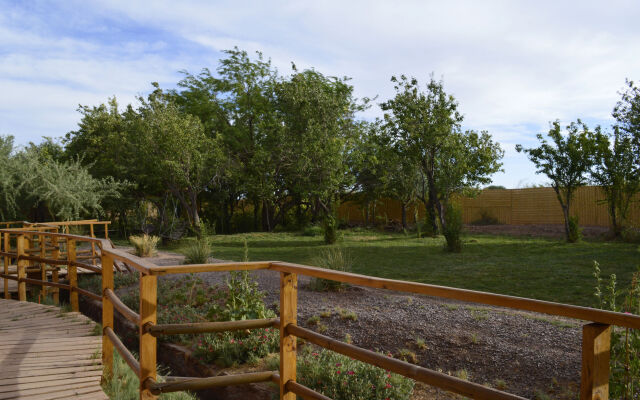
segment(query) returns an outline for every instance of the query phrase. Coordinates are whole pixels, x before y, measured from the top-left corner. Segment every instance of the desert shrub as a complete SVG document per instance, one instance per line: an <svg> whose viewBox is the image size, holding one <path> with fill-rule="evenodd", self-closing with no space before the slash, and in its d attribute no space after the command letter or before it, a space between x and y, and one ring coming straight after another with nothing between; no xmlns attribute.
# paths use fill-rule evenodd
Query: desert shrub
<svg viewBox="0 0 640 400"><path fill-rule="evenodd" d="M299 353L297 366L298 374L298 382L326 396L336 400L351 400L362 399L383 400L387 399L402 400L408 400L412 393L414 384L412 380L393 373L388 372L383 369L364 363L331 351L322 349L317 352L306 346Z"/></svg>
<svg viewBox="0 0 640 400"><path fill-rule="evenodd" d="M185 257L184 264L203 264L207 263L209 257L212 251L210 243L207 237L203 237L196 240L186 247L184 251Z"/></svg>
<svg viewBox="0 0 640 400"><path fill-rule="evenodd" d="M443 231L446 241L445 249L450 252L460 252L462 249L462 244L461 235L463 227L461 211L459 207L453 204L447 204L445 214L446 227L444 227Z"/></svg>
<svg viewBox="0 0 640 400"><path fill-rule="evenodd" d="M135 400L139 399L139 379L118 353L114 352L113 368L111 378L102 382L102 387L105 393L110 399L127 400ZM195 400L198 398L187 392L174 392L159 395L159 399L164 400ZM158 380L163 381L160 376ZM159 370L162 372L162 368Z"/></svg>
<svg viewBox="0 0 640 400"><path fill-rule="evenodd" d="M476 225L480 226L487 225L496 225L500 224L500 222L497 218L492 215L490 211L486 209L483 209L480 211L480 215L478 219L472 222L472 225Z"/></svg>
<svg viewBox="0 0 640 400"><path fill-rule="evenodd" d="M130 236L129 239L130 243L133 245L136 255L140 257L151 257L157 255L157 250L156 248L160 238L156 236L152 236L147 234L144 234L140 236Z"/></svg>
<svg viewBox="0 0 640 400"><path fill-rule="evenodd" d="M622 398L631 399L640 398L640 329L618 328L614 326L611 332L610 385L610 392L611 398ZM602 309L640 315L640 269L633 274L630 288L626 290L618 290L616 286L616 275L612 274L603 291L603 281L598 263L594 261L594 276L596 280L595 293L598 305ZM623 298L623 302L617 302L619 297Z"/></svg>
<svg viewBox="0 0 640 400"><path fill-rule="evenodd" d="M573 243L577 242L582 239L582 230L579 225L579 220L577 216L569 217L568 223L569 229L567 240L569 243Z"/></svg>
<svg viewBox="0 0 640 400"><path fill-rule="evenodd" d="M312 225L304 228L302 232L302 236L304 236L313 237L322 235L324 231L322 227L317 225Z"/></svg>
<svg viewBox="0 0 640 400"><path fill-rule="evenodd" d="M328 247L330 248L323 249L317 257L313 261L313 265L322 268L346 272L351 271L352 263L351 257L345 249L341 247ZM318 278L311 278L309 286L312 290L325 291L333 291L342 289L347 286L345 283L336 281Z"/></svg>

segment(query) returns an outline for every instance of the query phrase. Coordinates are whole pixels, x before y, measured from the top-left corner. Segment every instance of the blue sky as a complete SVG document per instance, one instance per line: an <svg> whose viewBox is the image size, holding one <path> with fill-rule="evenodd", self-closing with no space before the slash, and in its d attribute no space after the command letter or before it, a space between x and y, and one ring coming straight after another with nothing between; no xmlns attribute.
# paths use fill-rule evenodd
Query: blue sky
<svg viewBox="0 0 640 400"><path fill-rule="evenodd" d="M505 172L494 175L494 182L511 188L545 182L524 155L515 152L514 144L534 145L536 133L546 133L550 121L560 119L564 125L580 117L590 125L611 125L610 113L627 78L640 81L640 29L637 23L640 1L449 1L328 1L316 2L294 1L151 1L0 1L0 134L13 134L19 144L40 141L42 136L58 137L75 128L79 118L78 105L96 105L115 95L121 104L134 102L136 95L148 93L152 81L171 88L180 78L179 70L196 72L205 67L215 69L222 50L237 46L248 51L262 50L284 74L288 72L292 61L300 68L313 67L327 75L350 76L358 96L389 98L394 93L389 77L405 73L426 82L432 72L445 81L445 88L459 100L467 129L488 130L506 151L504 162ZM382 114L376 105L361 117L371 119Z"/></svg>

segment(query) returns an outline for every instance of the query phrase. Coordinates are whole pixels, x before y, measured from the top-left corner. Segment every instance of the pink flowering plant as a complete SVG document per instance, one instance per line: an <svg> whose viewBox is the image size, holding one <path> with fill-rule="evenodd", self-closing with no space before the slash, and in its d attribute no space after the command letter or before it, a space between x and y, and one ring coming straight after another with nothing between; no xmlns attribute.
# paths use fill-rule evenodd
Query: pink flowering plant
<svg viewBox="0 0 640 400"><path fill-rule="evenodd" d="M406 378L402 376L331 351L322 349L313 349L309 345L299 350L297 370L298 382L335 400L360 400L364 399L379 400L409 400L412 393L414 384L413 380Z"/></svg>

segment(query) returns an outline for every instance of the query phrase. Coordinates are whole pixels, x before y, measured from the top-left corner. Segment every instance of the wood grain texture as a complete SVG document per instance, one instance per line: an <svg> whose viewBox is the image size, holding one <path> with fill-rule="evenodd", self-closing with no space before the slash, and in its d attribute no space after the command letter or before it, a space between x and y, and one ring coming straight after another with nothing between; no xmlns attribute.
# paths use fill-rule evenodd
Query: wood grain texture
<svg viewBox="0 0 640 400"><path fill-rule="evenodd" d="M108 399L101 389L100 382L102 371L100 356L101 338L93 335L94 323L82 314L73 312L62 315L58 307L4 299L0 299L0 399L39 399L44 400L86 398L104 400Z"/></svg>
<svg viewBox="0 0 640 400"><path fill-rule="evenodd" d="M140 281L140 321L139 325L140 349L140 372L139 376L140 380L140 399L143 400L158 398L147 388L147 383L156 381L157 355L157 342L156 337L147 332L145 325L155 325L157 322L157 276L141 274Z"/></svg>
<svg viewBox="0 0 640 400"><path fill-rule="evenodd" d="M581 393L580 400L607 400L609 397L609 374L611 331L611 326L603 324L592 323L583 326L582 354Z"/></svg>
<svg viewBox="0 0 640 400"><path fill-rule="evenodd" d="M296 350L297 344L296 337L284 328L288 326L295 326L297 323L297 274L286 272L281 272L280 285L280 368L279 374L280 378L280 400L296 400L296 394L289 390L286 386L287 382L296 382Z"/></svg>

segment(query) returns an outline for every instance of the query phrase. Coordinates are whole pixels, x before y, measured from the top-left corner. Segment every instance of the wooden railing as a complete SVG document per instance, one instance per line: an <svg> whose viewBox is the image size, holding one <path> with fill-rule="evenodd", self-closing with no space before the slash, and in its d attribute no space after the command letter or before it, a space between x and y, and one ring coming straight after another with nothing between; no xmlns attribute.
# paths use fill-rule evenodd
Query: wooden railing
<svg viewBox="0 0 640 400"><path fill-rule="evenodd" d="M329 270L303 265L274 261L167 266L159 266L115 248L108 240L49 232L43 226L40 230L0 229L7 244L7 235L17 236L17 247L15 253L4 247L5 272L8 258L18 260L17 277L4 273L2 278L17 280L22 287L19 292L19 300L25 300L24 287L26 283L62 288L70 291L72 307L77 310L77 295L81 294L102 301L102 320L103 330L102 357L106 375L112 374L113 352L114 347L140 379L140 399L154 399L159 393L270 381L279 385L281 399L294 400L297 395L307 399L326 399L328 398L296 382L296 339L300 338L316 345L430 385L475 399L523 399L518 396L470 382L342 342L297 325L297 284L299 275L332 280L362 286L413 293L482 304L536 312L588 321L583 327L582 358L581 399L608 399L610 333L612 325L640 330L640 316L524 298L411 282L393 280ZM268 270L280 274L280 315L278 319L177 324L157 324L157 276L171 274L230 271L235 270ZM201 378L169 377L164 383L157 380L156 341L158 336L176 334L192 334L261 328L271 326L280 329L280 370ZM102 296L79 289L71 271L76 267L92 269L93 265L76 262L74 250L78 242L94 243L99 250L101 259ZM126 263L140 275L140 297L139 310L135 311L126 306L114 292L114 264L116 260ZM29 262L53 265L66 264L69 269L69 284L64 284L45 279L27 279L24 272ZM135 358L114 332L114 309L137 326L139 335L139 359ZM51 254L46 257L27 257L26 247L29 239L39 237L40 251L45 253L51 248ZM66 260L56 256L56 247L66 243Z"/></svg>

